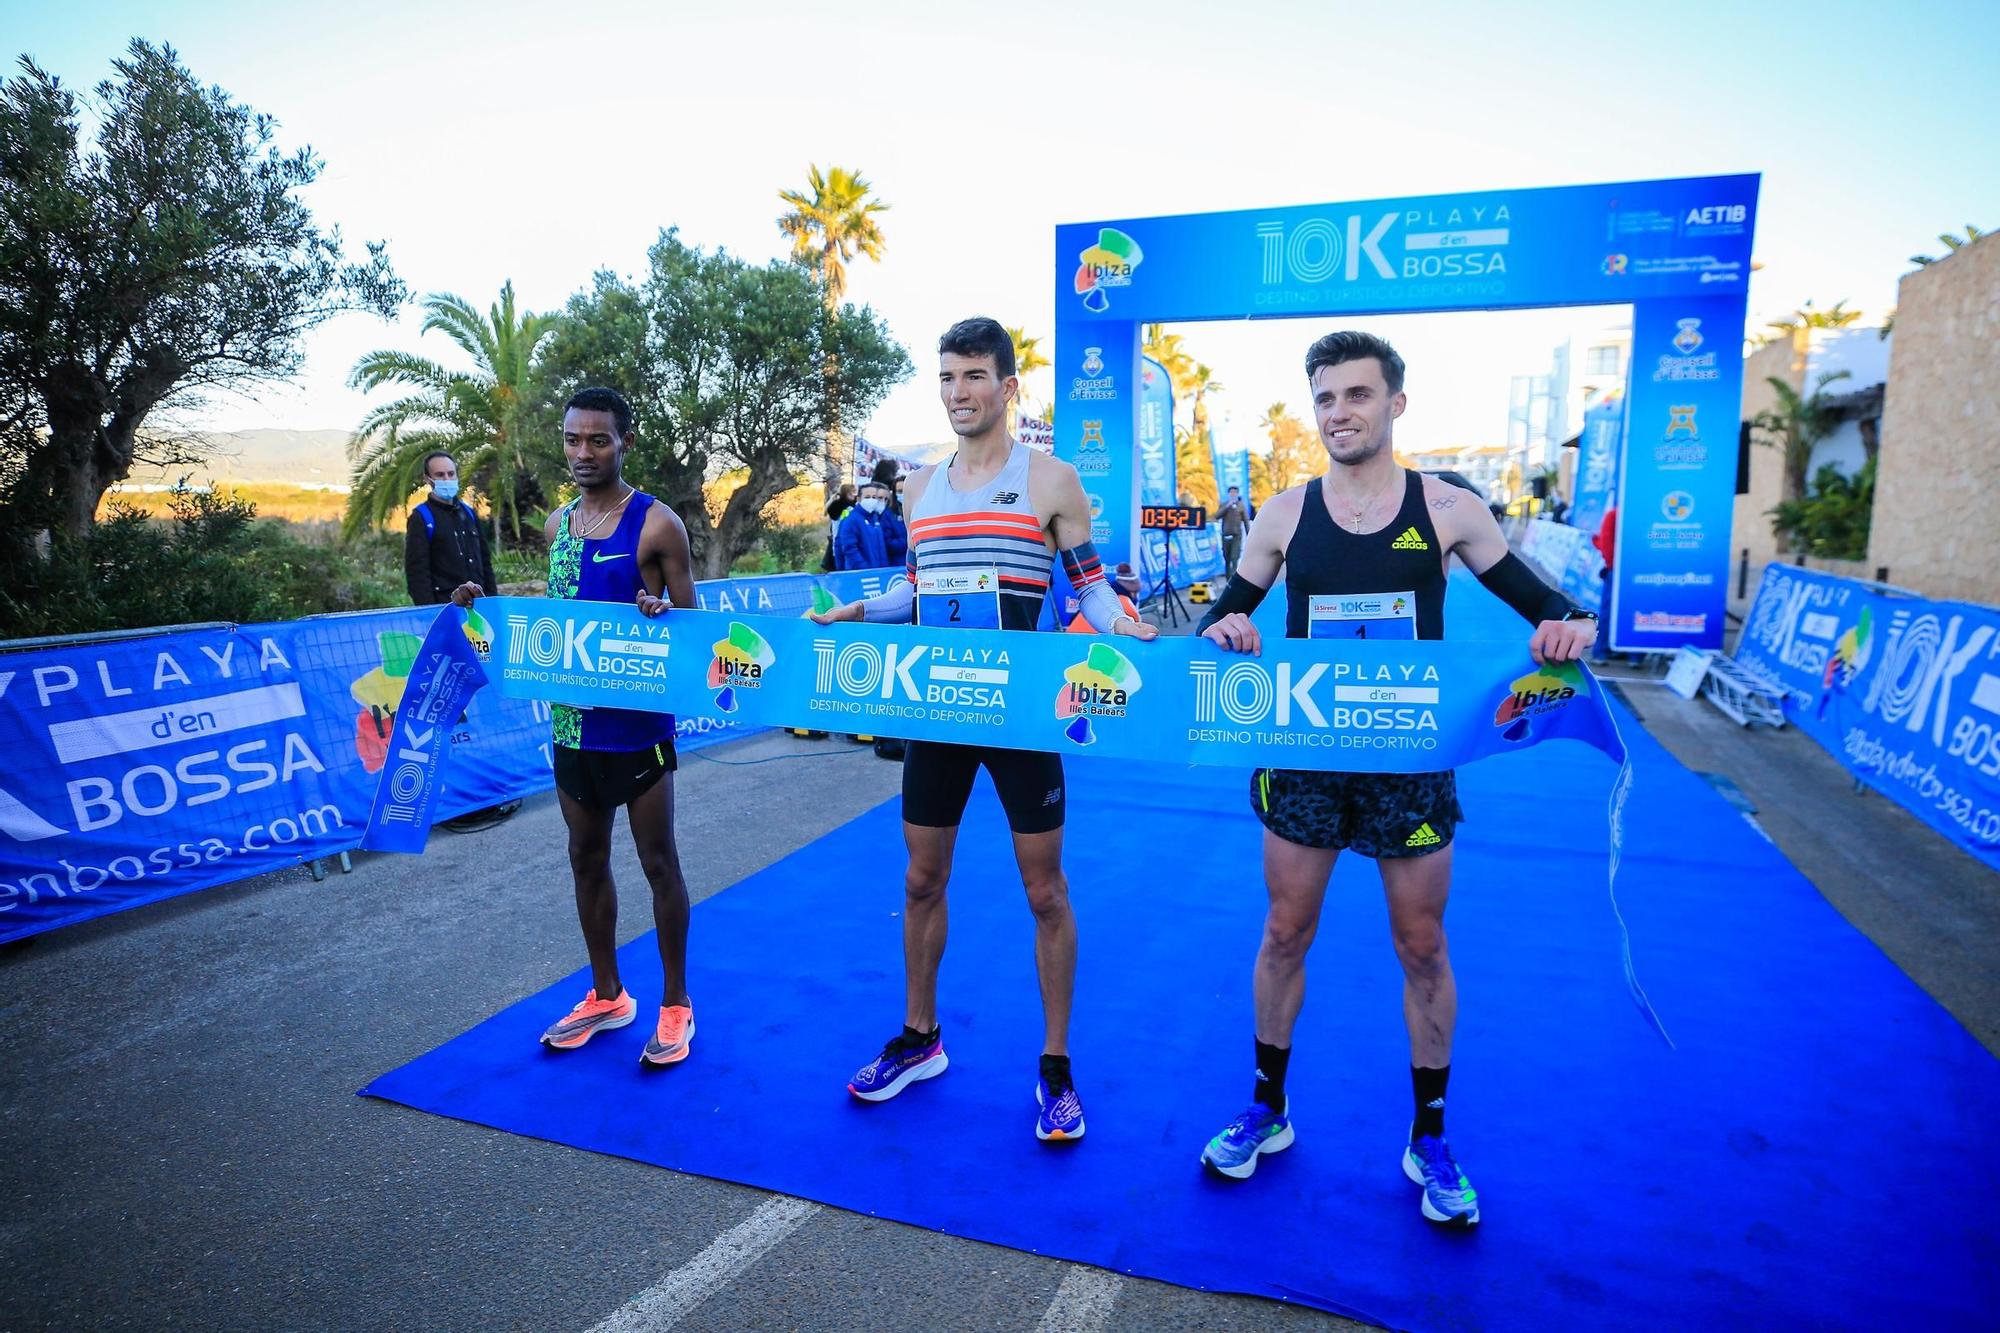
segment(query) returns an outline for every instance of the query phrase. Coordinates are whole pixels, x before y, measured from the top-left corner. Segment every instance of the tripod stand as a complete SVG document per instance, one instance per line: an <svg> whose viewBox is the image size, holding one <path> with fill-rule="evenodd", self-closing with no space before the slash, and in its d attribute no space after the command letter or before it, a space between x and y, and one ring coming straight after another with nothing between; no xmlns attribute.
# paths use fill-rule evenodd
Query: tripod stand
<svg viewBox="0 0 2000 1333"><path fill-rule="evenodd" d="M1164 541L1164 555L1161 580L1149 596L1159 598L1161 602L1160 614L1164 625L1171 626L1185 621L1192 622L1192 614L1172 582L1173 533L1162 533Z"/></svg>

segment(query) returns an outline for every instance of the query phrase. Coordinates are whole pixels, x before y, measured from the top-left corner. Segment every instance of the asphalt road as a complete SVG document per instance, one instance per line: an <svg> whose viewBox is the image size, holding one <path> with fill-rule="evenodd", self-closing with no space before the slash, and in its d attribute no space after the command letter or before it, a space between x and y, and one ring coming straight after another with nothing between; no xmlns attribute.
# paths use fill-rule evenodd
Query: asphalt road
<svg viewBox="0 0 2000 1333"><path fill-rule="evenodd" d="M0 950L0 1015L9 1038L0 1087L0 1328L413 1329L640 1327L719 1329L1355 1328L1316 1312L1137 1280L461 1123L354 1095L355 1090L581 965L560 815L551 794L484 834L435 833L425 857L356 856L354 873L316 882L298 869L137 909ZM901 769L854 745L767 734L683 758L677 815L684 867L696 900L718 891L897 793ZM622 842L613 867L627 894L620 942L651 928L637 860ZM787 818L760 818L778 791Z"/></svg>

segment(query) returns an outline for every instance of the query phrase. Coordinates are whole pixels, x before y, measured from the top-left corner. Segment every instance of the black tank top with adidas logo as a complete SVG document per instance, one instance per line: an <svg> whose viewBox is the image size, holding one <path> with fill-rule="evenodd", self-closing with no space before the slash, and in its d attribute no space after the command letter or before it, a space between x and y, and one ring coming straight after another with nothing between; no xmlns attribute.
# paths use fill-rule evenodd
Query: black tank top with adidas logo
<svg viewBox="0 0 2000 1333"><path fill-rule="evenodd" d="M1287 638L1311 638L1311 601L1312 597L1410 594L1414 602L1414 638L1443 639L1446 580L1442 551L1425 502L1421 474L1406 469L1405 496L1393 520L1379 531L1357 535L1336 525L1327 510L1320 477L1307 482L1299 522L1286 550ZM1353 637L1370 637L1364 625ZM1407 627L1394 637L1412 637Z"/></svg>

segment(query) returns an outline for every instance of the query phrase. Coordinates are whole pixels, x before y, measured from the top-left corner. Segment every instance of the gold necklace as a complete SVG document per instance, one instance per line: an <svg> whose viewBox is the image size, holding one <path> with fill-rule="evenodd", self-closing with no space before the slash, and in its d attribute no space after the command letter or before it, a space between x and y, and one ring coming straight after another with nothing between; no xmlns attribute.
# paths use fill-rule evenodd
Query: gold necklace
<svg viewBox="0 0 2000 1333"><path fill-rule="evenodd" d="M572 535L579 540L589 540L614 516L624 508L636 490L627 484L625 493L617 505L599 516L588 528L578 531L573 531ZM579 499L577 513L581 518L581 503Z"/></svg>
<svg viewBox="0 0 2000 1333"><path fill-rule="evenodd" d="M1350 521L1350 528L1359 535L1364 518L1370 511L1393 487L1385 486L1358 505L1335 494L1335 499L1352 510Z"/></svg>

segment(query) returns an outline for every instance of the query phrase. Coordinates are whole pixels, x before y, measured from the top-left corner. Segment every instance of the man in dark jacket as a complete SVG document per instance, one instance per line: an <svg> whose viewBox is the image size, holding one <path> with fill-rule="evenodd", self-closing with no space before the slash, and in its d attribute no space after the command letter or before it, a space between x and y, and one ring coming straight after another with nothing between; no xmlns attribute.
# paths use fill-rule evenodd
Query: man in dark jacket
<svg viewBox="0 0 2000 1333"><path fill-rule="evenodd" d="M476 513L460 499L456 463L449 454L438 450L425 457L423 468L431 489L430 497L412 510L406 525L405 566L408 594L415 605L439 604L450 600L455 588L470 582L486 595L498 595L490 550Z"/></svg>
<svg viewBox="0 0 2000 1333"><path fill-rule="evenodd" d="M835 543L838 568L842 570L877 569L903 563L908 543L901 523L887 512L890 490L879 482L871 481L863 486L860 501L841 521Z"/></svg>

